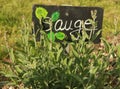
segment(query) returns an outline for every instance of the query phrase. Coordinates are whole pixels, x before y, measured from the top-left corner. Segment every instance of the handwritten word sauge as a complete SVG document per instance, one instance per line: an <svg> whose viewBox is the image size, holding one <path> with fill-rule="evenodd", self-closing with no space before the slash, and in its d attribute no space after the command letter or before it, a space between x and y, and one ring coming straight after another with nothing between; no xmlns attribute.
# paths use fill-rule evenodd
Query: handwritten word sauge
<svg viewBox="0 0 120 89"><path fill-rule="evenodd" d="M99 30L96 28L92 28L93 24L89 21L93 19L88 19L84 21L82 20L76 20L74 23L73 20L67 21L63 21L62 19L58 19L55 23L54 25L54 29L56 32L59 31L70 31L70 33L68 34L73 35L75 33L80 33L82 29L83 30L88 31L92 31ZM44 22L44 24L48 24L50 23ZM76 39L79 39L79 37L78 35ZM45 30L48 31L50 31L50 29Z"/></svg>

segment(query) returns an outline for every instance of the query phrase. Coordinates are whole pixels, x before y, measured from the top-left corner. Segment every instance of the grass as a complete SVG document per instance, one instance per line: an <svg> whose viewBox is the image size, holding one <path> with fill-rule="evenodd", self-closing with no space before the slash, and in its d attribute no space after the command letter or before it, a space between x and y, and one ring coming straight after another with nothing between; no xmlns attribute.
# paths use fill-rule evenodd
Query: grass
<svg viewBox="0 0 120 89"><path fill-rule="evenodd" d="M7 77L10 85L13 85L20 88L23 83L23 87L37 89L94 89L119 89L120 87L119 75L120 69L119 63L120 55L120 44L117 37L118 33L120 30L120 16L119 18L120 10L120 1L118 0L64 0L50 0L44 0L44 2L40 0L4 0L0 0L0 57L0 68L2 76ZM36 42L33 35L30 35L31 31L32 24L31 20L32 16L32 8L33 4L59 5L68 4L66 5L81 6L98 6L104 8L104 18L103 23L102 36L103 36L101 45L97 46L92 43L91 42L87 43L83 41L79 41L79 43L63 43L64 45L66 44L70 45L71 52L66 55L66 51L64 49L61 44L53 43L51 48L49 47L50 43L48 39L41 40L41 42L37 43ZM103 39L108 37L110 37L110 42L113 41L114 45L107 42L107 41ZM43 39L46 36L43 32ZM1 80L2 81L5 79Z"/></svg>
<svg viewBox="0 0 120 89"><path fill-rule="evenodd" d="M3 28L8 31L9 29L10 31L13 30L15 28L16 30L15 26L19 27L21 23L21 19L22 19L24 15L28 22L31 22L31 18L32 8L33 4L39 4L56 5L64 5L62 4L77 6L98 6L104 8L104 13L103 30L103 36L106 37L109 33L113 33L115 29L114 21L117 17L118 22L117 23L117 29L115 30L119 31L120 27L120 16L119 18L120 10L119 12L120 6L120 1L118 0L85 0L87 1L81 0L74 0L76 1L68 0L63 1L61 0L57 0L53 2L52 0L44 0L44 2L37 0L32 1L28 0L24 1L20 0L9 0L3 1L5 0L0 0L1 5L0 12L0 27L2 31L3 29ZM109 16L109 20L108 18Z"/></svg>
<svg viewBox="0 0 120 89"><path fill-rule="evenodd" d="M57 0L53 2L52 0L44 0L44 2L43 2L39 0L33 0L35 1L29 0L24 1L20 0L9 0L3 1L5 0L0 0L1 5L0 6L1 7L0 10L0 34L1 40L0 44L1 43L5 40L3 40L4 31L7 31L8 34L7 35L13 34L11 38L12 38L16 37L15 33L14 35L15 30L19 30L20 26L22 21L21 20L24 16L26 20L29 23L31 23L32 8L33 4L39 4L56 5L62 5L64 4L76 6L98 6L104 8L104 14L103 27L102 31L103 29L103 37L105 37L109 35L110 34L114 34L115 31L119 32L120 30L120 16L119 18L120 10L119 12L120 6L120 1L118 0L85 0L87 1L81 0L74 0L76 1L68 0L63 1L61 0ZM115 18L117 21L117 23L115 23ZM10 42L10 44L12 43L14 42ZM10 39L10 40L11 41L13 39ZM118 25L115 25L116 24ZM116 26L118 27L115 27Z"/></svg>
<svg viewBox="0 0 120 89"><path fill-rule="evenodd" d="M9 79L3 82L3 83L8 85L9 86L13 86L19 89L21 89L21 84L22 86L23 84L22 89L108 89L119 89L120 85L119 78L120 71L119 70L120 66L119 65L119 54L116 53L114 46L110 45L106 40L102 39L103 46L98 46L98 49L91 41L85 42L86 37L85 36L80 39L77 43L69 42L71 43L65 42L59 43L53 42L51 43L51 41L47 39L47 35L43 32L41 32L41 40L40 42L36 42L35 37L34 35L29 34L31 30L30 31L30 26L26 25L24 25L23 29L18 32L20 36L17 40L13 47L10 47L7 43L5 47L8 54L8 57L6 57L6 60L2 61L2 66L3 66L0 72L0 74L6 78L8 78ZM69 50L68 54L63 46L63 45L67 45L65 44L69 45ZM50 47L51 44L51 48Z"/></svg>
<svg viewBox="0 0 120 89"><path fill-rule="evenodd" d="M55 0L54 2L51 0L44 0L44 2L39 0L25 0L27 1L19 0L0 0L1 5L0 6L0 45L4 45L5 44L4 35L6 31L7 39L8 43L9 41L9 45L10 45L14 44L15 40L14 38L20 37L19 36L19 34L17 34L17 31L21 29L22 19L24 19L29 23L31 24L32 12L32 6L35 4L39 4L56 5L61 5L66 4L76 6L98 6L104 8L104 18L103 23L102 36L106 38L107 37L112 37L112 36L120 31L120 16L119 18L120 10L120 1L118 0L85 0L87 1L81 0L74 0L76 1L68 0L64 0L66 1L60 0ZM3 50L3 48L0 48L0 50Z"/></svg>

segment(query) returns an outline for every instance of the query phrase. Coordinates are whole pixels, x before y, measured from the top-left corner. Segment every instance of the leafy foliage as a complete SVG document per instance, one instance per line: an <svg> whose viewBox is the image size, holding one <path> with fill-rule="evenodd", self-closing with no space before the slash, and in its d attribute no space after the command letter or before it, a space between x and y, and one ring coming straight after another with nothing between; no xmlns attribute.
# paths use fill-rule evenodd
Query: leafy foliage
<svg viewBox="0 0 120 89"><path fill-rule="evenodd" d="M69 42L71 43L65 42L58 43L56 42L51 42L47 37L46 33L42 32L41 33L41 38L40 42L36 42L35 35L30 35L29 26L25 25L23 29L20 32L21 37L18 38L14 48L9 47L8 51L11 62L3 62L4 67L3 68L0 72L3 76L7 77L9 80L7 84L10 85L16 86L19 88L21 83L22 84L23 84L25 89L54 89L102 89L106 89L106 87L110 89L111 89L115 88L111 85L112 80L109 80L109 76L111 76L111 73L117 72L116 78L119 75L117 71L119 70L119 66L118 64L116 68L115 66L115 70L108 70L110 57L115 55L114 50L111 45L104 40L103 41L105 48L102 50L96 50L93 43L91 41L87 41L86 43L85 39L89 36L82 36L78 42ZM68 50L66 53L65 47L64 49L63 45L68 45ZM103 54L106 53L107 55Z"/></svg>
<svg viewBox="0 0 120 89"><path fill-rule="evenodd" d="M55 34L57 39L62 40L65 38L65 34L62 32L58 32Z"/></svg>
<svg viewBox="0 0 120 89"><path fill-rule="evenodd" d="M42 36L40 42L36 42L35 35L31 35L30 32L31 26L28 26L28 24L24 23L21 23L24 16L27 17L27 21L30 22L31 20L31 7L34 3L47 4L55 4L60 5L64 3L68 3L72 5L83 6L98 6L103 7L105 11L104 15L103 28L103 36L105 37L109 35L115 31L115 34L119 32L120 28L120 20L119 16L120 12L120 1L118 0L81 0L57 0L53 2L52 0L44 0L44 2L40 0L25 0L27 1L21 0L0 0L1 5L0 6L0 59L7 59L7 61L0 60L0 75L6 77L7 81L0 82L0 87L2 83L15 86L19 89L22 89L21 85L23 84L23 89L120 89L120 52L120 45L114 46L110 44L104 39L102 39L103 46L96 48L93 43L89 41L85 43L86 36L85 36L75 43L70 43L64 42L60 43L52 42L47 39L47 35L43 32L41 32ZM60 37L64 34L55 34L56 38L61 39ZM7 39L4 41L4 34L6 30ZM53 21L60 17L58 13L53 20ZM68 45L66 53L64 46ZM95 40L96 35L91 39ZM24 24L24 27L19 27L23 24Z"/></svg>
<svg viewBox="0 0 120 89"><path fill-rule="evenodd" d="M45 18L46 17L48 13L46 9L41 7L38 7L37 9L36 7L35 14L38 19Z"/></svg>
<svg viewBox="0 0 120 89"><path fill-rule="evenodd" d="M53 13L51 17L52 21L54 22L58 20L60 16L60 13L56 11L56 12Z"/></svg>

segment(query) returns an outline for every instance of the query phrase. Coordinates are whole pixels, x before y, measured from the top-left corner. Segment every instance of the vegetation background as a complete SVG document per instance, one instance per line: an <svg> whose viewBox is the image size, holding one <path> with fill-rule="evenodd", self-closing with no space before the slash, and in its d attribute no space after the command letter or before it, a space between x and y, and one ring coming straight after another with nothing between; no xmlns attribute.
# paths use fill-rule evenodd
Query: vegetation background
<svg viewBox="0 0 120 89"><path fill-rule="evenodd" d="M115 85L115 89L119 89L120 87L120 85L118 88L117 85L120 84L118 81L120 78L116 75L119 75L120 68L119 64L120 54L120 49L119 52L118 50L116 56L117 54L116 60L117 58L117 64L114 71L114 69L106 73L103 69L108 68L109 64L107 60L106 62L106 59L110 59L111 55L113 55L115 51L115 50L120 48L120 34L119 36L120 28L120 0L43 0L0 0L0 63L5 57L6 59L8 55L8 51L5 46L7 46L15 48L16 45L15 44L19 39L21 36L20 32L18 32L22 29L27 29L29 28L24 28L23 25L25 23L30 24L29 29L31 29L32 25L32 6L35 4L55 5L63 5L82 6L93 6L102 7L104 10L103 27L102 31L102 35L104 38L109 40L110 38L110 42L114 41L113 42L116 47L116 45L115 41L117 40L117 44L119 44L118 48L112 47L105 41L104 43L105 43L106 48L99 52L98 50L98 55L91 54L87 54L87 51L93 49L89 48L93 46L90 44L90 47L86 47L87 46L83 43L79 43L81 44L86 48L82 50L84 54L84 50L85 50L85 54L83 57L83 59L88 59L89 57L93 58L96 63L99 63L94 65L96 66L94 67L100 68L102 69L97 69L92 67L94 71L98 70L98 74L103 73L103 76L104 77L98 76L99 77L97 78L101 80L94 79L94 80L96 83L95 84L99 85L99 81L101 82L103 78L103 82L106 81L106 75L104 75L104 73L111 75L113 74L112 78L108 82L110 85L110 88L108 85L108 88L109 89L113 89L113 86ZM84 69L88 75L89 77L89 72L93 70L88 71L90 66L90 69L92 65L89 62L83 61L83 67L87 68L85 69ZM91 85L95 82L92 82L87 84L89 85L87 86L86 84L84 89L96 89L98 88L92 88L96 86ZM46 52L45 48L44 50L36 50L41 52L41 54L37 54L37 52L35 52L35 54L34 58L37 56L43 55L42 52ZM65 72L64 67L68 68L66 67L68 66L64 61L60 61L62 65L63 63L63 69L60 69ZM44 87L40 89L49 89L47 85L46 81L44 82L43 83ZM19 52L17 53L21 54L21 56L20 55L16 54L18 56L18 60L23 55L23 60L25 56L26 57L23 53ZM26 43L22 43L21 41L19 48L21 47L21 50L25 51L23 45ZM45 67L45 68L56 65L58 68L59 66L55 64L54 65L54 61L57 62L55 61L57 60L53 60L53 63ZM45 58L51 58L51 54L53 57L55 56L53 52L49 52L51 53L50 56L48 51L47 54L49 56ZM99 59L103 58L103 64L97 60L96 61L97 57ZM68 56L65 61L70 58L72 59L73 58L74 60L74 56L72 55L73 56ZM111 54L106 56L104 56L106 55L101 53L107 52ZM77 50L78 49L77 46L73 45L73 49ZM73 82L75 83L79 81L76 81L78 77L73 76L76 77L72 80L76 80ZM111 84L112 83L113 83L114 77L117 82L116 84ZM0 65L0 69L4 68L4 67L1 62ZM58 52L62 50L56 47L57 48L55 48ZM59 55L62 60L63 56L62 58L63 55L65 58L64 52L61 57L60 55ZM67 77L63 75L66 79L70 79L68 75ZM49 72L49 68L47 72L46 70L46 76ZM16 61L15 64L16 66L17 64L17 69L19 64L18 65ZM75 55L75 59L80 59L76 56ZM70 69L73 65L74 64L70 64ZM23 70L23 75L26 70L23 68L24 72ZM40 77L42 78L43 77L47 79L44 75ZM65 84L68 84L67 81L64 81ZM83 81L83 85L87 83ZM25 46L27 49L30 46ZM33 52L36 48L33 47ZM40 61L35 60L35 63ZM61 72L57 74L59 75L60 74L61 75L62 73ZM21 79L21 75L19 76L18 74L19 78L20 79ZM24 63L20 65L21 66L25 65L24 64ZM26 62L29 63L30 59ZM12 56L12 51L10 51L10 52ZM28 68L30 66L28 66L24 68ZM46 47L49 46L47 43ZM88 79L89 82L92 81L90 80ZM26 32L25 35L28 35ZM34 64L32 60L31 65L32 63ZM28 70L26 71L29 71L28 73L31 71ZM77 54L76 50L75 53L76 54ZM41 56L41 59L43 62L42 58ZM1 80L2 80L1 76L0 79ZM38 84L39 86L39 83L35 83ZM46 60L45 63L47 63ZM37 71L34 72L37 73ZM54 78L54 77L55 76L51 77ZM26 81L25 79L24 83ZM91 84L90 87L89 84ZM68 70L69 72L69 67ZM87 69L88 67L88 70L86 70ZM101 87L103 86L98 86ZM71 88L66 88L69 89ZM108 89L106 88L103 89ZM117 77L117 81L116 79Z"/></svg>
<svg viewBox="0 0 120 89"><path fill-rule="evenodd" d="M4 44L3 36L5 31L7 31L8 34L10 39L9 38L10 43L14 43L12 39L11 38L17 37L16 34L14 34L17 29L18 31L21 24L23 17L29 22L27 23L31 23L32 11L32 7L34 4L38 4L53 5L64 5L81 6L95 6L102 7L104 10L104 14L103 27L102 31L103 37L112 36L115 32L119 32L120 30L120 0L53 0L43 0L45 1L39 0L7 0L0 0L0 45L3 41Z"/></svg>

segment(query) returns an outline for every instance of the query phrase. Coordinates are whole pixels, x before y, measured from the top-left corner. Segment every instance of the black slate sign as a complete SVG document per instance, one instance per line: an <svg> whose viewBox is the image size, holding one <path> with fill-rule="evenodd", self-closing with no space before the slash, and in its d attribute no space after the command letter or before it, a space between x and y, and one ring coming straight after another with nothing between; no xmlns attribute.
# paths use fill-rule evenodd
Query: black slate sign
<svg viewBox="0 0 120 89"><path fill-rule="evenodd" d="M40 35L39 30L41 29L45 31L47 34L49 39L50 38L52 34L52 40L55 41L57 40L60 41L64 40L71 41L71 37L72 35L77 39L75 40L79 39L79 37L80 35L85 36L80 32L84 29L91 38L91 32L93 36L95 34L102 29L103 13L103 9L99 7L86 7L68 6L60 6L42 5L34 5L33 7L32 20L34 24L34 28L33 31L36 35L37 36L36 39L38 40L40 39ZM98 43L100 42L101 32L94 41L94 43ZM51 27L52 29L49 28Z"/></svg>

